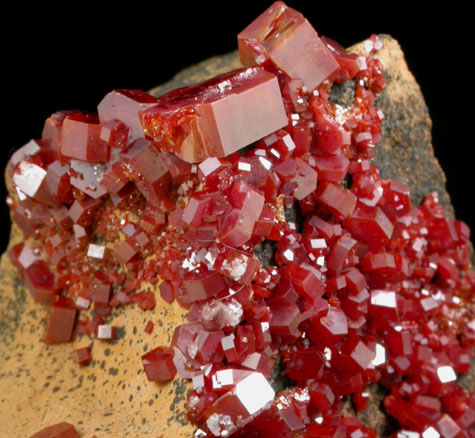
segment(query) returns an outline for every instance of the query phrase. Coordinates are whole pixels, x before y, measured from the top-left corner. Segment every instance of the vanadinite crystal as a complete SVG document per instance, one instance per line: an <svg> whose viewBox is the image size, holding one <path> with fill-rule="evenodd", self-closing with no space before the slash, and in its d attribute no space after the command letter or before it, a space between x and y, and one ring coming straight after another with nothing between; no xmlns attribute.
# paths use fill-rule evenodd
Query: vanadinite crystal
<svg viewBox="0 0 475 438"><path fill-rule="evenodd" d="M79 436L74 426L66 422L62 422L45 428L42 430L34 434L31 438L76 438Z"/></svg>
<svg viewBox="0 0 475 438"><path fill-rule="evenodd" d="M208 156L224 157L260 139L287 124L287 120L276 76L260 68L251 67L225 74L203 83L176 90L159 98L156 106L140 113L141 121L147 136L160 144L163 149L173 152L184 160L191 163L201 161Z"/></svg>
<svg viewBox="0 0 475 438"><path fill-rule="evenodd" d="M113 344L122 332L112 322L116 306L137 305L143 312L155 312L157 291L166 306L174 301L189 311L183 324L176 327L170 346L157 346L141 357L145 374L151 382L169 381L177 375L194 383L187 400L187 418L198 427L196 437L290 438L303 437L373 438L377 434L354 417L343 415L343 397L350 396L357 413L367 409L372 393L367 387L376 382L385 388L384 411L398 421L391 438L475 438L475 396L456 384L457 374L468 373L475 343L475 278L469 258L470 232L465 223L446 217L435 193L429 194L421 206L412 207L409 189L403 183L383 179L370 161L380 139L383 114L373 103L386 84L379 61L373 56L382 46L376 35L366 40L367 55L348 54L335 42L318 34L301 14L278 1L238 35L241 60L246 67L156 98L138 90L114 90L98 105L98 115L69 110L53 114L45 123L41 141L32 140L11 156L8 171L15 194L9 200L13 219L25 235L25 242L13 246L8 253L35 301L49 305L44 342L57 345L82 336ZM355 85L354 100L345 111L328 99L333 85L352 79ZM47 438L77 436L71 426L64 422L34 435ZM269 380L277 363L291 386L276 394ZM90 346L70 352L74 364L85 365L92 360ZM159 316L155 313L143 330L150 335Z"/></svg>

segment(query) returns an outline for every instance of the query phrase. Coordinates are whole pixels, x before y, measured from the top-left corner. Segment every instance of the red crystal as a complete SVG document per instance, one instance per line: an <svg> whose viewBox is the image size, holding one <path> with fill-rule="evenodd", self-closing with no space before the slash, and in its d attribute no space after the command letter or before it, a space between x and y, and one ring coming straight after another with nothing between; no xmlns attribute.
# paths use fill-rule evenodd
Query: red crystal
<svg viewBox="0 0 475 438"><path fill-rule="evenodd" d="M127 176L125 168L121 162L116 162L105 170L100 183L107 191L107 193L113 195L117 193L126 186L129 181L129 177Z"/></svg>
<svg viewBox="0 0 475 438"><path fill-rule="evenodd" d="M371 363L374 357L373 351L360 339L356 336L352 336L346 340L342 348L341 355L337 355L332 362L338 369L348 374L353 373L357 373L366 370Z"/></svg>
<svg viewBox="0 0 475 438"><path fill-rule="evenodd" d="M316 189L317 185L317 173L306 163L298 158L295 160L296 164L296 174L293 180L297 185L294 192L294 195L297 200L301 200L309 195Z"/></svg>
<svg viewBox="0 0 475 438"><path fill-rule="evenodd" d="M298 12L288 7L283 2L277 1L237 36L238 40L240 56L243 65L252 65L256 63L262 63L265 59L269 59L292 79L301 79L309 91L313 89L338 69L338 64L331 53L318 36L316 32L307 20Z"/></svg>
<svg viewBox="0 0 475 438"><path fill-rule="evenodd" d="M168 190L170 182L170 175L168 168L156 146L150 141L143 139L139 139L126 148L122 153L122 155L129 169L132 178L139 189L149 202L159 207L164 196Z"/></svg>
<svg viewBox="0 0 475 438"><path fill-rule="evenodd" d="M85 348L81 348L76 350L71 353L71 358L74 363L80 365L86 365L91 362L92 358L90 349L86 347Z"/></svg>
<svg viewBox="0 0 475 438"><path fill-rule="evenodd" d="M134 245L135 244L128 239L127 240L119 242L114 246L114 254L119 263L126 263L130 261L138 252L138 248Z"/></svg>
<svg viewBox="0 0 475 438"><path fill-rule="evenodd" d="M77 433L74 426L66 422L62 422L45 428L31 436L30 438L78 438L79 435Z"/></svg>
<svg viewBox="0 0 475 438"><path fill-rule="evenodd" d="M15 185L22 193L38 201L51 206L55 205L55 203L47 188L46 179L47 171L42 167L34 163L23 160L18 165L15 170L12 178Z"/></svg>
<svg viewBox="0 0 475 438"><path fill-rule="evenodd" d="M410 189L404 184L396 181L383 181L383 189L384 187L383 195L379 203L385 214L392 220L405 215L411 211Z"/></svg>
<svg viewBox="0 0 475 438"><path fill-rule="evenodd" d="M345 228L349 230L354 238L368 245L369 249L375 251L379 251L391 237L393 230L393 225L381 209L377 208L369 209L364 208L360 209L356 209L350 217L346 218L343 223Z"/></svg>
<svg viewBox="0 0 475 438"><path fill-rule="evenodd" d="M324 356L319 348L312 346L310 347L303 348L291 353L287 360L286 367L288 376L293 380L300 381L304 381L321 377L325 360Z"/></svg>
<svg viewBox="0 0 475 438"><path fill-rule="evenodd" d="M272 311L272 318L270 322L270 330L273 335L276 335L297 338L300 334L298 327L301 321L301 314L297 304L289 305L283 304L277 304L271 307Z"/></svg>
<svg viewBox="0 0 475 438"><path fill-rule="evenodd" d="M126 146L128 142L129 132L129 128L123 123L117 120L111 120L102 124L100 135L100 139L109 144L109 146L120 149Z"/></svg>
<svg viewBox="0 0 475 438"><path fill-rule="evenodd" d="M155 308L156 302L155 296L153 292L147 291L149 292L142 292L134 296L133 299L138 305L139 308L144 311L148 310L152 310Z"/></svg>
<svg viewBox="0 0 475 438"><path fill-rule="evenodd" d="M185 277L183 284L185 290L187 294L188 300L192 302L209 298L216 295L226 287L222 277L219 273L213 272L194 273L192 272Z"/></svg>
<svg viewBox="0 0 475 438"><path fill-rule="evenodd" d="M318 129L316 133L315 143L316 149L320 154L338 155L342 152L344 148L350 144L351 140L348 132L337 123L325 117L317 106L313 106L314 116L318 123ZM328 162L323 164L328 165ZM332 160L334 163L335 159Z"/></svg>
<svg viewBox="0 0 475 438"><path fill-rule="evenodd" d="M260 269L262 264L255 258L251 257L245 253L229 248L224 251L223 258L216 262L214 266L222 274L227 277L242 284L250 284L257 274Z"/></svg>
<svg viewBox="0 0 475 438"><path fill-rule="evenodd" d="M311 303L315 303L320 298L321 298L325 291L325 286L318 274L320 273L313 269L310 265L306 266L301 266L291 265L289 268L290 279L298 294L302 296Z"/></svg>
<svg viewBox="0 0 475 438"><path fill-rule="evenodd" d="M342 310L330 307L328 311L324 317L312 319L307 333L310 339L316 344L322 346L327 346L336 344L340 340L344 338L348 333L348 327L347 318Z"/></svg>
<svg viewBox="0 0 475 438"><path fill-rule="evenodd" d="M14 152L9 161L8 167L10 175L14 171L16 167L20 162L38 154L41 150L42 145L41 142L35 140L31 140Z"/></svg>
<svg viewBox="0 0 475 438"><path fill-rule="evenodd" d="M317 201L339 220L346 218L352 214L356 204L356 197L348 190L341 189L340 187L332 183L324 181L317 187L316 196Z"/></svg>
<svg viewBox="0 0 475 438"><path fill-rule="evenodd" d="M325 413L333 404L335 400L335 396L330 387L326 384L318 382L312 382L308 387L311 405L315 408L317 412L321 413Z"/></svg>
<svg viewBox="0 0 475 438"><path fill-rule="evenodd" d="M140 113L141 120L147 136L160 143L164 149L173 152L185 161L191 163L202 161L208 157L224 157L281 128L287 124L287 120L277 79L274 75L259 68L245 68L222 75L205 82L173 91L159 98L157 106Z"/></svg>
<svg viewBox="0 0 475 438"><path fill-rule="evenodd" d="M203 365L215 362L221 362L224 356L221 347L221 341L225 334L221 331L212 331L200 330L195 338L193 343L187 348L193 358Z"/></svg>
<svg viewBox="0 0 475 438"><path fill-rule="evenodd" d="M144 332L148 334L151 334L153 331L154 327L154 323L152 321L148 321L144 329Z"/></svg>
<svg viewBox="0 0 475 438"><path fill-rule="evenodd" d="M65 203L69 205L72 204L73 200L70 181L69 166L62 166L59 161L53 161L48 167L45 181L49 191L56 201Z"/></svg>
<svg viewBox="0 0 475 438"><path fill-rule="evenodd" d="M99 117L95 114L83 114L78 113L67 116L64 120L62 126L61 151L62 155L80 160L94 162L101 162L108 161L110 156L110 148L109 144L101 139L101 127L99 123Z"/></svg>
<svg viewBox="0 0 475 438"><path fill-rule="evenodd" d="M243 367L251 370L256 371L262 374L268 378L273 371L274 367L274 361L269 357L263 354L255 352L246 356L240 363Z"/></svg>
<svg viewBox="0 0 475 438"><path fill-rule="evenodd" d="M264 197L245 183L240 181L235 187L233 201L235 208L230 211L223 219L219 230L218 237L220 241L230 246L239 247L248 242L252 235L255 224L259 218L264 205Z"/></svg>
<svg viewBox="0 0 475 438"><path fill-rule="evenodd" d="M69 342L71 339L77 312L75 304L71 299L63 297L58 297L51 307L47 322L46 332L43 341L49 344L56 344Z"/></svg>
<svg viewBox="0 0 475 438"><path fill-rule="evenodd" d="M102 203L102 200L85 197L83 200L75 200L70 209L68 213L73 222L79 225L89 225L93 220L93 213L99 208Z"/></svg>
<svg viewBox="0 0 475 438"><path fill-rule="evenodd" d="M357 242L353 239L347 235L342 235L336 242L330 252L328 256L326 261L328 270L333 273L337 273L341 271L351 251L355 246Z"/></svg>
<svg viewBox="0 0 475 438"><path fill-rule="evenodd" d="M206 425L211 432L216 436L228 436L254 419L267 405L274 397L275 393L264 377L259 373L253 373L237 383L235 387L216 400L213 404L206 409Z"/></svg>
<svg viewBox="0 0 475 438"><path fill-rule="evenodd" d="M314 163L315 167L318 172L319 179L322 181L328 181L338 183L342 181L346 175L348 170L349 164L349 160L345 156L341 155L319 155L314 158Z"/></svg>
<svg viewBox="0 0 475 438"><path fill-rule="evenodd" d="M158 347L142 356L142 362L146 374L149 381L165 381L173 379L176 374L176 369L173 362L173 350L166 347Z"/></svg>
<svg viewBox="0 0 475 438"><path fill-rule="evenodd" d="M24 272L24 280L26 285L29 289L35 301L46 304L53 304L55 295L60 291L56 288L54 275L44 261L38 260L27 266ZM20 253L19 263L24 263Z"/></svg>
<svg viewBox="0 0 475 438"><path fill-rule="evenodd" d="M437 429L443 438L453 438L459 435L462 431L461 427L447 414L443 414L439 420L436 424Z"/></svg>

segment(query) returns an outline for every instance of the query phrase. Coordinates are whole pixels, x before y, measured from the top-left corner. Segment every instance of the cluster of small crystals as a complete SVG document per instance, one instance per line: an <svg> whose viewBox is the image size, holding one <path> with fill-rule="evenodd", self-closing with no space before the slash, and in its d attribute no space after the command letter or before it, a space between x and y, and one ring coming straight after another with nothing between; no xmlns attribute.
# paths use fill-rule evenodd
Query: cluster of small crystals
<svg viewBox="0 0 475 438"><path fill-rule="evenodd" d="M369 401L368 385L377 382L388 390L383 406L401 425L393 438L475 438L475 396L456 384L456 374L468 373L475 343L474 277L468 255L469 231L465 223L446 218L435 194L430 194L419 208L411 208L409 188L400 182L384 180L370 162L380 138L383 113L373 105L385 82L380 63L372 56L382 45L375 35L363 43L368 55L347 54L338 44L317 34L299 13L278 2L239 35L240 52L244 65L258 64L199 86L173 92L173 98L156 98L134 89L111 92L98 107L99 116L72 111L55 113L46 122L41 141L32 140L13 155L8 169L17 196L8 199L13 219L26 237L9 251L34 299L51 307L44 342L67 342L76 336L93 336L104 341L116 339L112 308L136 303L144 311L154 310L156 289L166 303L176 302L188 311L187 322L176 328L171 346L159 346L143 356L142 363L149 381L164 381L179 376L194 381L187 403L187 418L199 427L195 437L376 437L376 433L354 417L342 416L342 398L350 394L356 411L365 411ZM255 139L239 137L239 141L256 142L250 151L217 157L197 148L197 140L203 132L228 151L234 134L226 136L226 126L239 125L239 113L228 108L247 99L236 90L265 90L276 77L286 118L286 125L275 131L276 118L267 114L260 132L272 121L274 128ZM355 82L354 102L346 108L329 101L333 83ZM293 47L315 47L308 60L323 60L302 69L315 73L300 80ZM276 395L268 380L278 364L293 385ZM272 266L264 266L253 251L264 246L276 248ZM92 353L85 347L72 353L74 363L88 364ZM291 208L301 211L303 224L285 220ZM211 129L213 120L223 120L218 141ZM186 158L206 157L196 165L181 160L174 153ZM177 114L186 114L187 124L178 126ZM191 96L183 105L177 96ZM143 331L154 330L151 321Z"/></svg>

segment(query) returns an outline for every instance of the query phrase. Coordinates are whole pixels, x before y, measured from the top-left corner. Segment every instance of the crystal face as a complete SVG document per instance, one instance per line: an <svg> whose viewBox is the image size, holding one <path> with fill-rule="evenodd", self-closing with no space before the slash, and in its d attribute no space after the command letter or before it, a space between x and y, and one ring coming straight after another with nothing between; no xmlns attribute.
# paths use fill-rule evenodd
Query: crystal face
<svg viewBox="0 0 475 438"><path fill-rule="evenodd" d="M275 392L264 377L259 373L254 373L243 380L236 385L236 395L241 404L242 404L251 416L266 406L275 396Z"/></svg>
<svg viewBox="0 0 475 438"><path fill-rule="evenodd" d="M375 34L363 43L367 55L347 53L335 41L318 36L301 14L278 1L239 35L240 55L251 66L156 98L138 90L114 90L100 102L97 115L71 111L57 112L46 120L41 140L32 140L14 153L6 170L13 190L8 200L13 219L26 238L7 252L34 300L48 306L44 343L55 344L79 340L67 360L78 367L92 362L93 342L105 342L112 350L124 333L113 321L121 306L136 306L143 315L142 335L151 341L162 326L156 311L169 304L187 309L186 321L176 327L170 346L154 346L140 358L147 379L165 385L176 376L192 380L193 390L188 394L186 415L201 437L376 437L376 432L343 409L345 399L359 413L371 408L371 384L381 384L387 393L381 404L395 426L390 438L473 438L475 398L457 383L458 376L469 371L475 343L475 277L470 260L470 232L465 223L446 217L435 193L429 194L420 206L412 206L410 189L402 183L383 179L371 161L381 137L382 111L375 106L385 84L382 67L375 55L383 43ZM355 98L344 107L330 101L332 87L351 79ZM278 374L291 385L275 394L270 383ZM53 437L63 429L52 426L42 437Z"/></svg>

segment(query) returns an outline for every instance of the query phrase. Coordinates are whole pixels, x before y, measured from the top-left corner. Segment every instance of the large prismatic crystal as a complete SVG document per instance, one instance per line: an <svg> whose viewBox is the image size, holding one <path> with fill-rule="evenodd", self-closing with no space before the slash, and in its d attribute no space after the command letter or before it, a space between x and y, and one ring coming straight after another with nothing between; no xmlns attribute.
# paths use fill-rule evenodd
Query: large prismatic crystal
<svg viewBox="0 0 475 438"><path fill-rule="evenodd" d="M147 137L159 143L163 149L174 153L185 161L192 163L201 161L208 157L224 157L281 128L287 124L287 120L276 76L260 68L251 67L225 74L203 83L176 90L158 99L157 105L140 113L141 120Z"/></svg>
<svg viewBox="0 0 475 438"><path fill-rule="evenodd" d="M279 1L276 2L238 35L239 50L241 59L244 65L250 65L264 63L266 59L270 59L277 67L293 79L302 80L307 89L311 91L338 69L338 64L331 52L318 36L315 30L302 14Z"/></svg>

